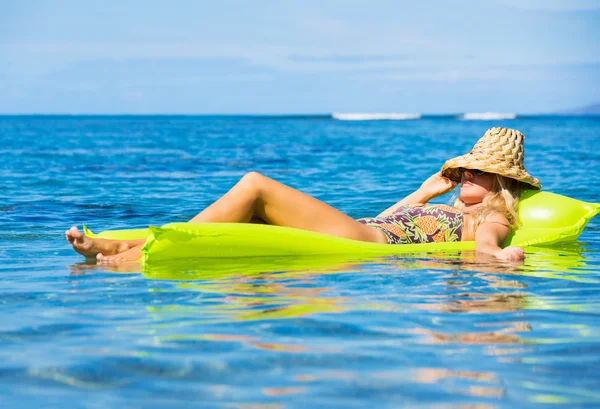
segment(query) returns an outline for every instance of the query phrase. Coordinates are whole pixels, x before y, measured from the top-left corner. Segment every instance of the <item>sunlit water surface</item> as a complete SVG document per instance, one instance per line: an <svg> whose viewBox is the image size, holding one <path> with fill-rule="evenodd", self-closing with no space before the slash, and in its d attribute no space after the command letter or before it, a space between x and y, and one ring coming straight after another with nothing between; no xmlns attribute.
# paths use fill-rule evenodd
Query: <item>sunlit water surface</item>
<svg viewBox="0 0 600 409"><path fill-rule="evenodd" d="M369 260L262 260L260 269L247 260L226 260L220 263L191 260L144 269L138 266L97 266L85 263L64 240L64 229L84 223L94 230L131 228L189 219L229 189L247 171L256 170L310 194L355 217L373 216L416 188L448 158L466 152L489 126L510 126L526 134L526 167L549 190L587 201L600 202L599 118L528 118L493 122L446 119L350 122L321 118L194 117L0 117L0 304L0 404L4 407L41 408L231 407L235 408L372 407L472 408L597 407L600 403L600 217L592 221L576 243L544 249L528 249L525 264L501 264L474 258L474 254L420 254Z"/></svg>

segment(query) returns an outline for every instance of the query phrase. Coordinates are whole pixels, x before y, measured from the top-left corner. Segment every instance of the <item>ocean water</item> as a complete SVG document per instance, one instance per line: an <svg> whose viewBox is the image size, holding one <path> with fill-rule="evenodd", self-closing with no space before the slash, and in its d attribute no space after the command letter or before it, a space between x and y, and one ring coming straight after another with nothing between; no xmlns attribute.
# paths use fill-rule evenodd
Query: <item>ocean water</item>
<svg viewBox="0 0 600 409"><path fill-rule="evenodd" d="M449 117L386 121L342 121L330 117L58 116L3 116L0 122L0 406L8 408L155 408L172 407L285 408L341 407L346 408L592 408L600 405L600 216L591 222L576 243L527 250L525 263L483 262L471 253L410 255L321 265L278 263L257 271L247 260L226 260L222 267L204 266L201 260L186 260L161 269L87 264L64 240L64 230L71 226L85 224L95 231L148 226L188 220L221 195L249 170L257 171L313 195L355 218L374 215L412 191L450 157L467 152L489 126L516 127L526 135L526 168L550 191L600 203L600 118L540 117L472 121Z"/></svg>

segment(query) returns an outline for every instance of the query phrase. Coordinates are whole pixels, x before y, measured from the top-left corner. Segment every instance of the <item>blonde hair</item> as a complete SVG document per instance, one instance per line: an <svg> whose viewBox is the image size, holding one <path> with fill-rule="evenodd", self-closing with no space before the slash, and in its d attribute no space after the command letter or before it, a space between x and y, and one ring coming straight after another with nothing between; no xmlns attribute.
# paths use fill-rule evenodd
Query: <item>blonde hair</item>
<svg viewBox="0 0 600 409"><path fill-rule="evenodd" d="M486 205L481 207L470 213L474 218L473 230L475 231L480 224L484 222L489 215L493 213L501 213L508 219L510 229L520 226L518 214L518 208L521 191L521 184L519 181L496 174L493 187L486 196ZM461 209L465 207L465 203L459 197L454 204L454 207Z"/></svg>

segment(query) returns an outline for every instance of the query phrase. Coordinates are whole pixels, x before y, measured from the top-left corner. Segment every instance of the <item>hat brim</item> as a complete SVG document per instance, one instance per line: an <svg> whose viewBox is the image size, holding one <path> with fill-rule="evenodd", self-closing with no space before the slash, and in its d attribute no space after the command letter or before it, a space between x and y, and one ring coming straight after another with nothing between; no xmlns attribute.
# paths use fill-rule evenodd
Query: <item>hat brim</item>
<svg viewBox="0 0 600 409"><path fill-rule="evenodd" d="M513 179L525 184L530 188L537 190L541 189L541 185L539 179L532 177L523 167L514 166L507 168L494 164L490 164L489 161L483 161L476 158L470 153L450 159L444 163L441 169L441 175L460 184L461 178L461 173L460 168L473 169L478 169L490 173L496 174Z"/></svg>

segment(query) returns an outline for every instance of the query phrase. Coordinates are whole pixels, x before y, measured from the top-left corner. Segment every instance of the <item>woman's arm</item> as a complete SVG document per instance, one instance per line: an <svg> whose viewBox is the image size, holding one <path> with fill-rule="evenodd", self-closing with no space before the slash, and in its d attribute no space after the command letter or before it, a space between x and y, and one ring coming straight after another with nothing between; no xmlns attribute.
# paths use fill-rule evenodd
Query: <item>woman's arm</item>
<svg viewBox="0 0 600 409"><path fill-rule="evenodd" d="M426 203L432 199L450 191L456 187L457 183L450 180L442 176L440 172L438 172L430 177L414 192L404 198L378 215L378 217L391 215L398 207L409 204L419 204Z"/></svg>
<svg viewBox="0 0 600 409"><path fill-rule="evenodd" d="M504 249L500 247L507 237L510 231L506 217L498 213L487 217L485 221L479 225L475 233L475 251L481 253L492 255L501 260L524 260L524 249L514 246L509 246Z"/></svg>

